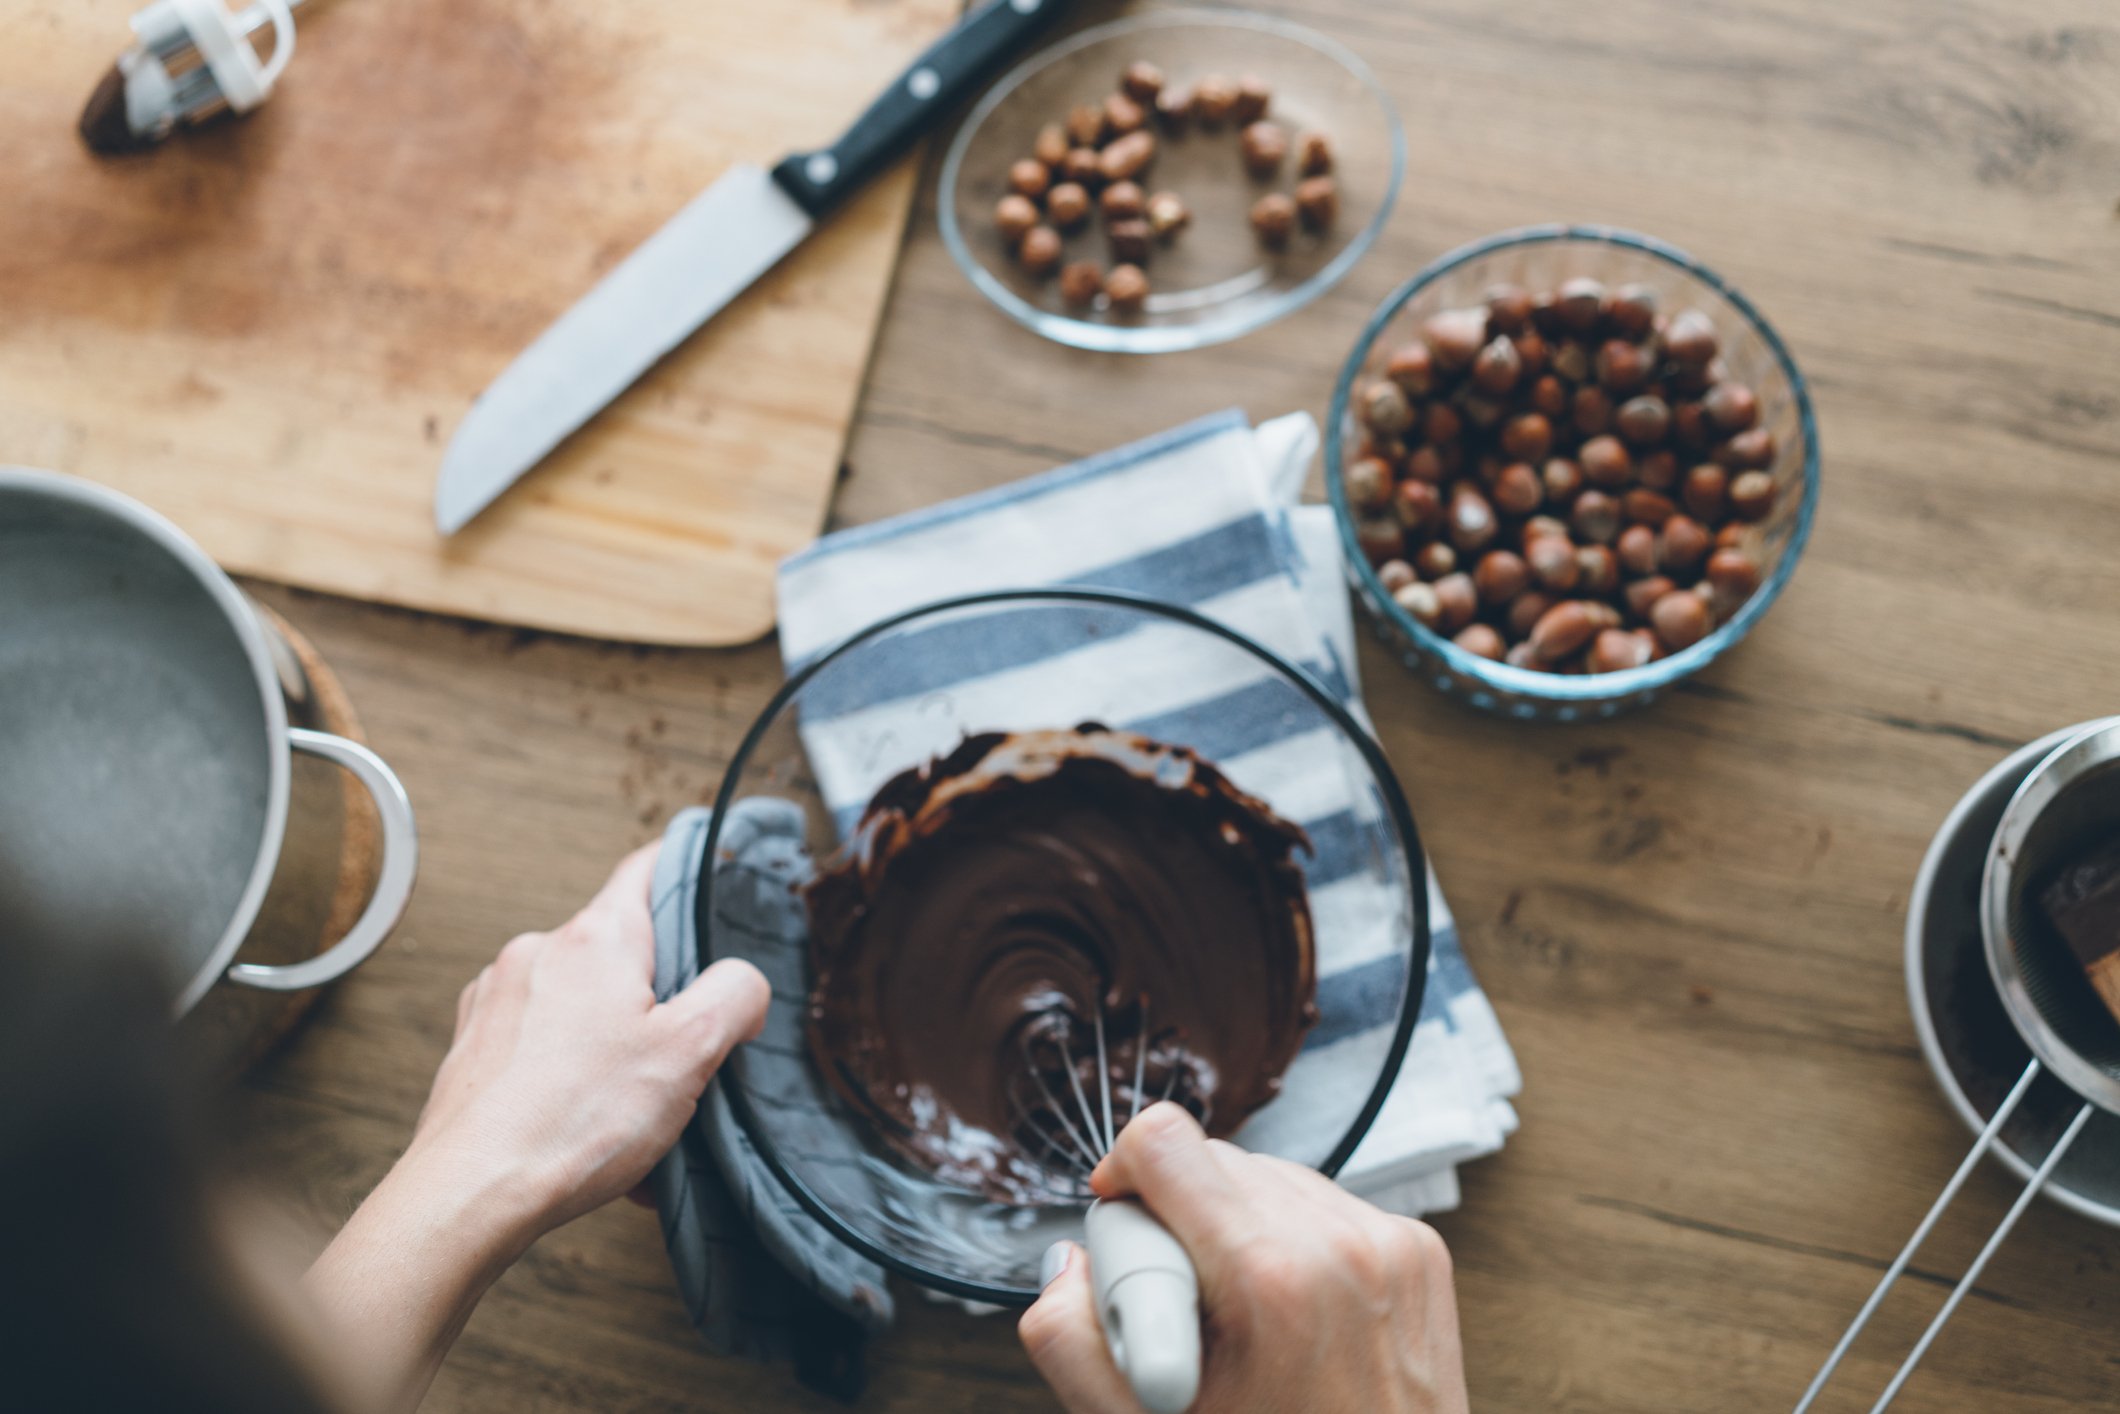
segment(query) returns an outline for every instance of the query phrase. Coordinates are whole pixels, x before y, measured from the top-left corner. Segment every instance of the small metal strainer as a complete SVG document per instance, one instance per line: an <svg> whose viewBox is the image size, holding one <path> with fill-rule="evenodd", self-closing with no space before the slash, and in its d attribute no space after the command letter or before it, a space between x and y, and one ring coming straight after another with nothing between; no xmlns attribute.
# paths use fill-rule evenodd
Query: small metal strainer
<svg viewBox="0 0 2120 1414"><path fill-rule="evenodd" d="M2120 831L2120 717L2096 723L2065 740L2033 768L2012 797L1989 847L1981 887L1982 932L1989 969L2008 1016L2034 1056L1977 1138L1970 1151L1850 1325L1795 1408L1799 1414L1810 1408L1855 1340L2031 1088L2043 1067L2085 1101L2060 1134L1872 1408L1874 1414L1891 1404L1952 1314L2096 1110L2120 1114L2120 1024L2101 1002L2072 950L2054 931L2036 901L2036 890L2054 875L2070 848Z"/></svg>

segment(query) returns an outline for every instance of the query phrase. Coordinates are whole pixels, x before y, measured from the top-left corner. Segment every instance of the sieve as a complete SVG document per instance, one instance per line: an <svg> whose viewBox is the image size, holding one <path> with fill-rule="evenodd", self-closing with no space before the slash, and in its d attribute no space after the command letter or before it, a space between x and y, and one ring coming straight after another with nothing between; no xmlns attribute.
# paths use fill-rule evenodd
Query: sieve
<svg viewBox="0 0 2120 1414"><path fill-rule="evenodd" d="M1981 886L1980 912L1986 961L2006 1013L2033 1055L1940 1194L1842 1336L1796 1407L1798 1414L1812 1407L1851 1346L2044 1070L2065 1083L2082 1102L1873 1405L1873 1414L1890 1406L1966 1294L2097 1110L2120 1114L2120 1024L2097 997L2074 954L2038 908L2033 894L2056 870L2069 848L2120 828L2120 718L2096 723L2064 740L2039 762L2013 794L1988 848Z"/></svg>

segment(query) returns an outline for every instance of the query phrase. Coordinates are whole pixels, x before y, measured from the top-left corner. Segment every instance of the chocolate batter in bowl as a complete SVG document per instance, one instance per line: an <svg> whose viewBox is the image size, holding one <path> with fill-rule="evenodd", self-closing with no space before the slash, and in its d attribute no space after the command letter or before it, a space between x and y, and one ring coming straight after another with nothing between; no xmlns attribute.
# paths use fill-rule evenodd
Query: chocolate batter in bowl
<svg viewBox="0 0 2120 1414"><path fill-rule="evenodd" d="M1426 871L1410 814L1387 761L1335 691L1337 663L1288 659L1319 650L1307 626L1261 618L1243 633L1189 610L1111 591L1013 590L934 604L890 618L796 670L747 736L724 778L697 897L703 963L741 955L764 969L775 989L765 1034L733 1056L720 1081L748 1137L794 1198L835 1235L887 1267L935 1289L987 1302L1028 1302L1045 1246L1078 1233L1086 1195L1068 1167L1050 1162L1054 1131L1037 1098L1093 1063L1090 1030L1102 1021L1121 1122L1135 1100L1169 1095L1240 1144L1335 1173L1361 1139L1397 1073L1418 1014L1428 955Z"/></svg>

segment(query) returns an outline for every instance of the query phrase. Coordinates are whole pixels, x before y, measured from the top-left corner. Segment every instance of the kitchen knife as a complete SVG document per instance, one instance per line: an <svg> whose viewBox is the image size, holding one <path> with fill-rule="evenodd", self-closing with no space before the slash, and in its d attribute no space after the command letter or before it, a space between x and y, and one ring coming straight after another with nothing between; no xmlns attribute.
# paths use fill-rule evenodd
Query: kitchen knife
<svg viewBox="0 0 2120 1414"><path fill-rule="evenodd" d="M435 520L442 534L453 534L653 365L795 248L838 204L884 170L1003 59L1056 15L1064 0L991 0L931 46L829 147L788 155L769 172L748 164L735 166L680 211L535 340L477 399L449 442L435 492Z"/></svg>

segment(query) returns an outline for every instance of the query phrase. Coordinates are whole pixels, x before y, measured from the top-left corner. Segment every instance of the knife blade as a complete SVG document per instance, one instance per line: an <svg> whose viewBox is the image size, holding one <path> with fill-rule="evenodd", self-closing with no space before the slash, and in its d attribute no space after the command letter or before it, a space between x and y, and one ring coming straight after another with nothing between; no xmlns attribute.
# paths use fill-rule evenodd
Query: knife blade
<svg viewBox="0 0 2120 1414"><path fill-rule="evenodd" d="M842 202L887 167L992 68L1057 14L1064 0L995 0L964 18L913 62L831 146L785 156L770 172L748 165L734 167L696 197L552 324L476 399L451 438L434 491L434 514L439 533L452 535L661 359L774 266Z"/></svg>

